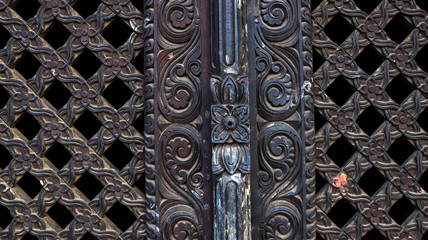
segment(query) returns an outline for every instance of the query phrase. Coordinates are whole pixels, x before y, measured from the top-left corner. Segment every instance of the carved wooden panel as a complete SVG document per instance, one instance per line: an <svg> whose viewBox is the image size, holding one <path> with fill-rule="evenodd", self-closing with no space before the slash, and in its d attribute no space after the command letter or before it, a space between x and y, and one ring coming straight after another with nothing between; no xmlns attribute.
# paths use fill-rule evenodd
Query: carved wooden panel
<svg viewBox="0 0 428 240"><path fill-rule="evenodd" d="M152 238L156 235L154 164L153 91L153 5L152 1L107 0L103 1L63 0L29 1L0 0L0 15L1 46L0 55L0 171L0 239L95 239L133 239Z"/></svg>
<svg viewBox="0 0 428 240"><path fill-rule="evenodd" d="M311 82L311 25L309 1L295 0L261 0L254 2L252 14L251 34L252 40L250 60L250 106L254 107L250 109L252 125L251 132L253 162L252 166L252 213L254 228L253 239L315 239L314 178L314 166L312 158L313 152L313 126Z"/></svg>
<svg viewBox="0 0 428 240"><path fill-rule="evenodd" d="M317 212L317 234L320 239L426 239L428 213L427 174L426 170L428 166L427 101L428 96L426 59L427 29L427 8L426 1L403 0L378 0L374 1L340 0L313 1L314 83L315 123L316 127L315 142L315 155L317 178L316 206Z"/></svg>

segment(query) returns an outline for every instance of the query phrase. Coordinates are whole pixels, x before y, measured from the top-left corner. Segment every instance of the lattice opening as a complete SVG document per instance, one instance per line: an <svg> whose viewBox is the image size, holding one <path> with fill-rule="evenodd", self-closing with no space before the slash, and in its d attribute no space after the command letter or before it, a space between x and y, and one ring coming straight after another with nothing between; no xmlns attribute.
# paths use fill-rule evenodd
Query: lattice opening
<svg viewBox="0 0 428 240"><path fill-rule="evenodd" d="M81 16L86 19L89 16L95 14L98 8L102 2L101 0L93 0L89 1L85 0L78 0L73 6L74 10Z"/></svg>
<svg viewBox="0 0 428 240"><path fill-rule="evenodd" d="M405 197L403 197L397 201L392 207L389 212L389 214L397 223L401 225L413 212L415 209L414 205Z"/></svg>
<svg viewBox="0 0 428 240"><path fill-rule="evenodd" d="M25 50L22 55L19 59L15 67L16 70L27 80L33 77L37 72L39 68L40 64L40 63L31 53L26 50Z"/></svg>
<svg viewBox="0 0 428 240"><path fill-rule="evenodd" d="M363 0L357 0L355 1L354 1L358 7L359 8L363 11L369 14L383 1L381 0L369 0L371 1Z"/></svg>
<svg viewBox="0 0 428 240"><path fill-rule="evenodd" d="M337 104L341 107L353 94L356 91L354 87L341 75L341 76L337 77L328 87L325 92L326 92L329 97Z"/></svg>
<svg viewBox="0 0 428 240"><path fill-rule="evenodd" d="M4 229L7 228L7 227L13 219L13 217L11 216L9 211L8 208L0 204L0 227Z"/></svg>
<svg viewBox="0 0 428 240"><path fill-rule="evenodd" d="M15 126L25 137L29 140L33 139L37 134L41 128L37 120L32 115L27 113L28 112L24 112L18 120Z"/></svg>
<svg viewBox="0 0 428 240"><path fill-rule="evenodd" d="M96 196L97 196L99 192L103 189L103 185L101 184L97 178L88 172L85 172L75 183L74 185L90 200L91 200Z"/></svg>
<svg viewBox="0 0 428 240"><path fill-rule="evenodd" d="M315 177L316 187L316 192L319 192L327 183L328 185L328 183L322 175L318 172L317 172Z"/></svg>
<svg viewBox="0 0 428 240"><path fill-rule="evenodd" d="M336 43L340 45L354 30L354 27L340 14L336 14L323 29L327 36Z"/></svg>
<svg viewBox="0 0 428 240"><path fill-rule="evenodd" d="M362 240L386 240L386 238L379 232L374 228L373 229L366 233L362 238Z"/></svg>
<svg viewBox="0 0 428 240"><path fill-rule="evenodd" d="M133 32L128 25L123 22L119 17L117 17L112 20L112 22L103 30L102 35L113 47L117 48L124 44L128 39L132 33Z"/></svg>
<svg viewBox="0 0 428 240"><path fill-rule="evenodd" d="M121 107L129 100L133 93L124 82L117 78L115 78L111 84L107 87L103 93L104 98L115 108L118 109Z"/></svg>
<svg viewBox="0 0 428 240"><path fill-rule="evenodd" d="M371 105L363 111L360 115L357 120L357 123L362 130L368 135L370 136L384 121L384 117Z"/></svg>
<svg viewBox="0 0 428 240"><path fill-rule="evenodd" d="M88 232L84 234L80 240L98 240L98 238L94 236L89 232Z"/></svg>
<svg viewBox="0 0 428 240"><path fill-rule="evenodd" d="M42 188L42 187L38 179L31 174L27 172L27 173L23 175L19 181L17 183L18 186L32 198L36 197Z"/></svg>
<svg viewBox="0 0 428 240"><path fill-rule="evenodd" d="M132 212L125 206L120 203L121 202L116 202L106 213L106 215L120 230L124 232L135 222L136 218Z"/></svg>
<svg viewBox="0 0 428 240"><path fill-rule="evenodd" d="M144 73L145 61L145 55L144 51L141 51L138 55L134 57L134 58L131 62L136 69L141 73Z"/></svg>
<svg viewBox="0 0 428 240"><path fill-rule="evenodd" d="M354 153L355 151L355 147L347 141L345 137L342 136L342 137L336 140L330 147L327 152L327 154L339 167L343 166Z"/></svg>
<svg viewBox="0 0 428 240"><path fill-rule="evenodd" d="M66 228L68 224L72 221L74 217L73 216L67 208L58 202L56 202L47 212L47 213L62 229Z"/></svg>
<svg viewBox="0 0 428 240"><path fill-rule="evenodd" d="M360 68L370 75L377 69L380 67L384 60L384 58L373 45L369 44L371 45L366 46L364 49L358 56L355 60Z"/></svg>
<svg viewBox="0 0 428 240"><path fill-rule="evenodd" d="M396 103L401 104L410 94L416 88L401 74L399 74L389 83L386 89L386 91L388 94Z"/></svg>
<svg viewBox="0 0 428 240"><path fill-rule="evenodd" d="M330 219L340 228L342 228L352 217L355 213L356 212L355 208L344 199L342 199L336 203L328 214L327 214Z"/></svg>
<svg viewBox="0 0 428 240"><path fill-rule="evenodd" d="M374 167L371 168L365 172L358 182L358 185L370 196L371 196L378 191L380 187L384 184L385 180L385 179L381 173Z"/></svg>
<svg viewBox="0 0 428 240"><path fill-rule="evenodd" d="M4 87L0 85L0 109L6 106L7 103L10 97L9 93L8 92Z"/></svg>
<svg viewBox="0 0 428 240"><path fill-rule="evenodd" d="M63 107L68 101L72 95L71 94L69 90L59 81L58 80L54 80L52 84L49 87L44 94L44 96L49 102L51 104L57 109L59 109Z"/></svg>
<svg viewBox="0 0 428 240"><path fill-rule="evenodd" d="M418 182L421 187L422 188L426 191L428 191L428 171L426 170L419 180Z"/></svg>
<svg viewBox="0 0 428 240"><path fill-rule="evenodd" d="M415 1L418 6L426 11L428 11L428 2L425 0L415 0Z"/></svg>
<svg viewBox="0 0 428 240"><path fill-rule="evenodd" d="M123 144L120 140L116 140L111 146L110 145L106 151L105 150L104 156L107 157L112 164L119 169L121 169L132 159L134 155L133 154L128 147Z"/></svg>
<svg viewBox="0 0 428 240"><path fill-rule="evenodd" d="M428 132L428 108L425 108L421 113L418 118L417 121L419 123L420 127L421 127L426 131L424 132Z"/></svg>
<svg viewBox="0 0 428 240"><path fill-rule="evenodd" d="M390 38L397 43L401 43L410 33L414 28L414 26L408 22L406 18L400 13L399 13L391 20L389 22L385 28L384 29L388 36Z"/></svg>
<svg viewBox="0 0 428 240"><path fill-rule="evenodd" d="M142 134L144 133L145 121L144 122L145 115L143 114L141 114L138 118L133 121L132 124L135 128L138 131Z"/></svg>
<svg viewBox="0 0 428 240"><path fill-rule="evenodd" d="M5 46L6 48L7 43L10 38L10 34L2 24L0 24L0 49L4 48Z"/></svg>
<svg viewBox="0 0 428 240"><path fill-rule="evenodd" d="M401 137L394 141L387 152L392 159L399 165L402 165L409 157L415 150L415 147L403 136L401 136Z"/></svg>
<svg viewBox="0 0 428 240"><path fill-rule="evenodd" d="M20 239L23 240L40 240L35 236L34 236L30 233L26 233L24 237Z"/></svg>
<svg viewBox="0 0 428 240"><path fill-rule="evenodd" d="M428 45L425 45L425 46L421 48L415 58L415 60L420 68L426 72L428 72Z"/></svg>
<svg viewBox="0 0 428 240"><path fill-rule="evenodd" d="M131 0L131 3L142 13L144 13L144 1L138 0Z"/></svg>
<svg viewBox="0 0 428 240"><path fill-rule="evenodd" d="M86 47L83 51L72 64L73 67L78 71L80 75L86 79L90 78L91 77L97 72L99 68L102 64L97 57L95 57L93 53L89 50Z"/></svg>
<svg viewBox="0 0 428 240"><path fill-rule="evenodd" d="M138 188L139 189L144 193L146 193L146 183L145 174L142 174L139 178L134 184L134 186Z"/></svg>
<svg viewBox="0 0 428 240"><path fill-rule="evenodd" d="M318 5L324 0L311 0L311 9L312 11L318 7Z"/></svg>
<svg viewBox="0 0 428 240"><path fill-rule="evenodd" d="M102 125L100 121L88 110L85 110L77 119L74 123L74 126L79 132L83 134L85 138L90 139L94 136L95 133L99 130Z"/></svg>
<svg viewBox="0 0 428 240"><path fill-rule="evenodd" d="M327 121L321 113L316 109L315 108L314 114L315 130L315 132L318 132L327 122Z"/></svg>
<svg viewBox="0 0 428 240"><path fill-rule="evenodd" d="M53 22L49 27L44 35L44 39L55 49L56 49L64 45L68 39L70 35L69 31L62 23L55 19Z"/></svg>
<svg viewBox="0 0 428 240"><path fill-rule="evenodd" d="M313 52L313 72L315 72L322 66L325 61L324 57L321 55L314 49Z"/></svg>
<svg viewBox="0 0 428 240"><path fill-rule="evenodd" d="M426 231L424 235L423 235L421 240L428 240L428 231ZM428 9L428 6L427 7Z"/></svg>
<svg viewBox="0 0 428 240"><path fill-rule="evenodd" d="M72 156L66 148L61 144L57 142L55 142L48 150L45 155L49 160L52 163L59 169L61 169L68 163Z"/></svg>
<svg viewBox="0 0 428 240"><path fill-rule="evenodd" d="M35 16L38 10L41 5L37 0L18 0L12 5L12 9L16 11L24 20L27 20Z"/></svg>
<svg viewBox="0 0 428 240"><path fill-rule="evenodd" d="M1 145L0 146L0 169L2 169L6 168L12 159L12 157L9 152L7 148Z"/></svg>

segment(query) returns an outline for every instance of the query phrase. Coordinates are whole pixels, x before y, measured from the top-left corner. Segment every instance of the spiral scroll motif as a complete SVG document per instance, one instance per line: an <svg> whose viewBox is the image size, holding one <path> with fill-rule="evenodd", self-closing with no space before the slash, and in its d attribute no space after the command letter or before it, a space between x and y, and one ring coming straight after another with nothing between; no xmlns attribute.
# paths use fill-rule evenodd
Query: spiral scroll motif
<svg viewBox="0 0 428 240"><path fill-rule="evenodd" d="M263 0L260 4L261 21L265 24L261 25L262 30L266 38L271 41L278 41L291 38L296 38L298 35L297 26L298 28L297 13L298 13L296 3L293 1L285 0L287 1L267 0Z"/></svg>
<svg viewBox="0 0 428 240"><path fill-rule="evenodd" d="M165 129L165 130L160 138L159 146L160 146L159 150L160 158L164 161L165 167L168 171L168 176L186 191L190 190L196 198L201 198L203 183L203 177L200 171L200 144L202 141L199 133L192 127L186 125L174 124Z"/></svg>
<svg viewBox="0 0 428 240"><path fill-rule="evenodd" d="M298 174L301 166L301 161L296 161L296 157L301 155L301 143L300 138L296 131L286 124L281 122L275 122L261 129L260 134L259 148L260 158L260 170L258 178L260 190L262 196L270 192L273 188L277 188L278 183L281 183L280 189L290 188L290 184Z"/></svg>
<svg viewBox="0 0 428 240"><path fill-rule="evenodd" d="M265 230L264 234L263 239L279 239L283 240L294 239L302 239L300 232L301 224L302 226L301 220L302 212L298 209L301 209L301 206L296 206L296 203L290 201L276 200L275 203L269 206L266 212L265 221L266 225L264 226Z"/></svg>
<svg viewBox="0 0 428 240"><path fill-rule="evenodd" d="M198 225L196 221L197 217L193 209L187 206L179 205L174 205L172 203L169 209L163 213L162 220L163 223L162 228L164 230L162 235L162 239L181 240L185 239L190 240L202 239L200 233L202 229L198 229Z"/></svg>
<svg viewBox="0 0 428 240"><path fill-rule="evenodd" d="M258 73L257 77L259 90L258 95L258 102L261 107L260 113L263 117L275 120L284 119L293 113L299 102L299 97L300 87L298 83L298 75L296 71L297 67L295 67L293 63L298 62L296 58L290 54L286 54L278 51L274 51L273 48L263 47L269 45L261 37L257 36L256 59L256 69Z"/></svg>

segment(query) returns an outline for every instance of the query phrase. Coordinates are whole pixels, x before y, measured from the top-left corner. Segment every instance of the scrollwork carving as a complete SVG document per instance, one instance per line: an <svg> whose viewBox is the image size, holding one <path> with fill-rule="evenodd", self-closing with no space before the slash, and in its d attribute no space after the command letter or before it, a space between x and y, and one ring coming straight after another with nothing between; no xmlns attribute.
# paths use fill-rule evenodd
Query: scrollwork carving
<svg viewBox="0 0 428 240"><path fill-rule="evenodd" d="M267 125L260 130L259 150L260 154L260 169L258 176L261 196L264 196L274 188L278 187L278 183L281 183L281 189L285 188L289 189L289 184L294 182L294 178L298 175L301 166L301 162L297 161L297 157L301 155L301 143L299 135L287 124L280 122L276 122Z"/></svg>

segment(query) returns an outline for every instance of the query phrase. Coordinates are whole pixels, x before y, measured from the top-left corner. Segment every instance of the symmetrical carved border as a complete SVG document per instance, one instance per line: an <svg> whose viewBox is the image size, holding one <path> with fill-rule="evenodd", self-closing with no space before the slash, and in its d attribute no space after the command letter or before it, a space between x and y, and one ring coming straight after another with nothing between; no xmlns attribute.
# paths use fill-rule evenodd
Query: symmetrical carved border
<svg viewBox="0 0 428 240"><path fill-rule="evenodd" d="M313 198L314 188L314 167L312 158L313 134L313 125L311 83L311 25L309 5L309 1L291 0L261 0L255 2L252 28L250 36L254 40L253 45L250 49L254 52L250 60L250 69L255 69L250 75L250 106L257 106L257 114L252 115L252 120L256 122L254 128L256 139L252 143L256 149L252 148L252 156L256 156L252 166L252 171L257 176L252 178L252 213L256 221L256 228L253 234L253 239L314 239L315 219ZM255 89L256 93L252 94L251 89Z"/></svg>

